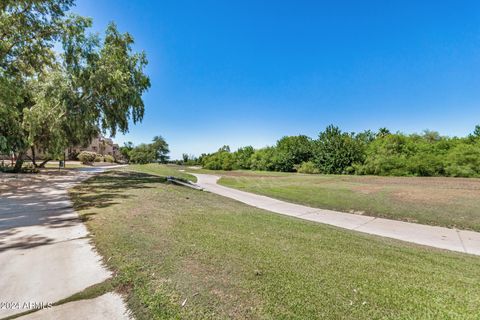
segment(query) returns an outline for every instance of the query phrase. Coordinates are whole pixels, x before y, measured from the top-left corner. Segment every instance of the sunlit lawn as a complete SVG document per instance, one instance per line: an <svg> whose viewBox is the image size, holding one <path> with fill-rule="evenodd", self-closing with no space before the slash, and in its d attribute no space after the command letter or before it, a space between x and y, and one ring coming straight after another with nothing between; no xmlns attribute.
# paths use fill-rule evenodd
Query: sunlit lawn
<svg viewBox="0 0 480 320"><path fill-rule="evenodd" d="M86 220L98 250L103 256L107 265L115 271L114 288L127 295L128 304L138 319L399 319L478 319L480 304L480 258L466 255L427 248L392 240L339 229L271 213L216 195L166 183L165 177L127 171L107 172L90 179L72 190L75 207Z"/></svg>
<svg viewBox="0 0 480 320"><path fill-rule="evenodd" d="M121 170L128 171L133 171L145 173L155 175L164 176L166 177L171 176L185 179L191 181L196 182L196 177L180 170L184 170L185 168L180 166L174 165L168 165L153 163L149 164L132 164L127 167Z"/></svg>
<svg viewBox="0 0 480 320"><path fill-rule="evenodd" d="M410 177L347 176L343 175L309 175L305 174L240 171L225 172L201 170L200 172L221 175L220 184L231 187L288 201L316 207L401 220L406 221L480 231L480 179L468 178Z"/></svg>

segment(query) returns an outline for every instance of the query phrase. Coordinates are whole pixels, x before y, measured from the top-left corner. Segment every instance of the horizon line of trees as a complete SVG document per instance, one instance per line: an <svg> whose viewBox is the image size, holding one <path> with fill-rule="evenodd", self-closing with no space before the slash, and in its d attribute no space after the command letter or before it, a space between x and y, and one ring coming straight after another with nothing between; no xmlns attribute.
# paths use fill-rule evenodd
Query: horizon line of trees
<svg viewBox="0 0 480 320"><path fill-rule="evenodd" d="M368 130L359 133L349 132L343 132L338 126L330 125L325 130L320 132L317 139L313 139L305 135L289 136L284 136L273 146L255 149L251 146L242 147L232 153L229 146L223 146L216 152L208 154L203 154L198 158L184 155L183 163L198 164L207 169L216 170L233 170L237 169L252 170L308 173L376 175L407 176L441 176L464 177L480 177L480 125L476 126L474 132L466 137L455 137L441 136L438 132L427 130L420 134L405 134L400 132L392 133L387 128L382 128L375 132Z"/></svg>

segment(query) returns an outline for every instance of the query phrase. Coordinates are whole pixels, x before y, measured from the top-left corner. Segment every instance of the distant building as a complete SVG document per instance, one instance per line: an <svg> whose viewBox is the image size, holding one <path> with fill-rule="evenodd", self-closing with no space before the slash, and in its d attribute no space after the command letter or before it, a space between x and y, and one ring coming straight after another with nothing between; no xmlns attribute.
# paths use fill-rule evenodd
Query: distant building
<svg viewBox="0 0 480 320"><path fill-rule="evenodd" d="M108 155L112 156L116 159L120 157L119 145L113 142L112 138L106 138L100 135L98 137L94 138L91 142L87 147L77 146L73 147L69 147L66 153L70 158L74 158L82 151L88 151L97 153L103 155Z"/></svg>
<svg viewBox="0 0 480 320"><path fill-rule="evenodd" d="M85 147L80 145L67 148L64 152L65 156L68 160L77 160L77 156L80 152L84 151L88 151L97 153L103 155L108 155L112 156L116 159L122 158L119 149L119 145L113 142L112 138L106 138L101 135L97 137L93 138L91 142ZM35 147L35 159L44 159L45 155L44 150ZM27 158L32 156L31 150L28 150L27 154Z"/></svg>

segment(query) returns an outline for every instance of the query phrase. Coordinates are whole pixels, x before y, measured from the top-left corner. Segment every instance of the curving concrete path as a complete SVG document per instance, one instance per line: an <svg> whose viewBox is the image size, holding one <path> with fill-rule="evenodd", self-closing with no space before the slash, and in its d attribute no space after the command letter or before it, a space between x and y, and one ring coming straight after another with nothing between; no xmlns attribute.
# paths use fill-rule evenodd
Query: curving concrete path
<svg viewBox="0 0 480 320"><path fill-rule="evenodd" d="M336 211L320 209L291 203L223 186L217 184L219 176L188 172L197 177L197 185L207 191L231 198L249 205L277 213L315 222L331 225L342 228L400 240L433 247L443 249L476 255L480 255L480 233L476 232L424 225L368 216L351 214Z"/></svg>
<svg viewBox="0 0 480 320"><path fill-rule="evenodd" d="M51 304L81 291L90 286L102 282L112 275L102 264L101 257L96 253L90 242L88 231L73 209L67 190L71 187L95 173L103 171L107 168L96 168L61 172L53 171L36 175L0 174L0 249L0 302L9 303L0 307L0 318L31 310L34 304ZM73 302L36 312L25 318L32 319L60 319L65 310L73 311L70 319L90 319L93 312L100 310L98 305L106 305L122 306L121 298L112 294L100 299L85 300L82 304ZM102 319L122 319L118 315L118 310L110 310L103 308L102 314L112 313ZM90 313L80 314L81 310L90 310ZM77 306L86 304L90 306L82 309ZM112 302L107 305L106 300Z"/></svg>

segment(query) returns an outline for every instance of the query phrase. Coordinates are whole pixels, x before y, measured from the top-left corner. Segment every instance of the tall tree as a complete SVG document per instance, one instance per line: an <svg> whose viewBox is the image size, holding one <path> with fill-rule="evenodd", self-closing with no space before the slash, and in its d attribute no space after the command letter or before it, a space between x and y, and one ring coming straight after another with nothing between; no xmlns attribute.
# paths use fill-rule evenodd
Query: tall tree
<svg viewBox="0 0 480 320"><path fill-rule="evenodd" d="M312 140L308 137L304 135L297 136L286 136L277 141L276 148L276 155L275 164L276 170L289 172L290 171L294 171L294 166L303 162L308 161L312 158L313 154L312 150L313 146Z"/></svg>
<svg viewBox="0 0 480 320"><path fill-rule="evenodd" d="M353 133L342 132L338 127L331 125L319 134L319 138L315 142L314 162L317 167L322 173L337 174L346 173L351 167L355 163L363 161L363 154L362 145L359 140L355 138Z"/></svg>
<svg viewBox="0 0 480 320"><path fill-rule="evenodd" d="M165 140L162 136L155 136L153 139L152 143L150 145L154 152L155 156L155 160L160 162L162 163L166 163L169 158L167 154L169 153L168 143Z"/></svg>
<svg viewBox="0 0 480 320"><path fill-rule="evenodd" d="M134 146L132 142L129 141L124 143L124 146L120 147L120 153L125 161L128 162L129 162L130 158L130 153L134 148Z"/></svg>
<svg viewBox="0 0 480 320"><path fill-rule="evenodd" d="M29 108L34 104L29 81L34 78L47 66L54 64L55 56L52 50L54 43L59 37L61 33L65 13L73 3L73 0L2 0L0 4L0 152L5 153L15 152L21 156L28 145L27 138L28 134L23 127L23 110Z"/></svg>
<svg viewBox="0 0 480 320"><path fill-rule="evenodd" d="M19 77L22 83L13 99L0 101L0 115L6 115L0 122L0 151L14 151L18 156L16 170L20 168L22 156L30 146L40 147L52 156L58 154L69 145L86 144L100 131L114 135L119 131L123 133L127 132L130 121L137 122L142 120L144 112L142 95L150 85L149 78L142 72L147 62L145 53L132 53L133 37L127 33L121 34L113 23L108 26L103 40L86 32L92 23L90 19L72 15L65 17L65 12L73 1L26 1L20 11L12 0L10 5L4 6L0 20L0 27L9 21L11 15L19 17L19 27L28 22L34 24L33 31L38 31L36 37L28 38L23 41L32 42L26 49L13 51L22 57L32 51L40 53L38 58L27 59L31 67L23 69L15 68L15 63L11 62L3 43L0 58L5 67L1 79L2 88L14 90L15 86L9 84ZM60 40L64 51L55 57L50 50L55 40ZM47 25L41 29L37 25L42 24Z"/></svg>

